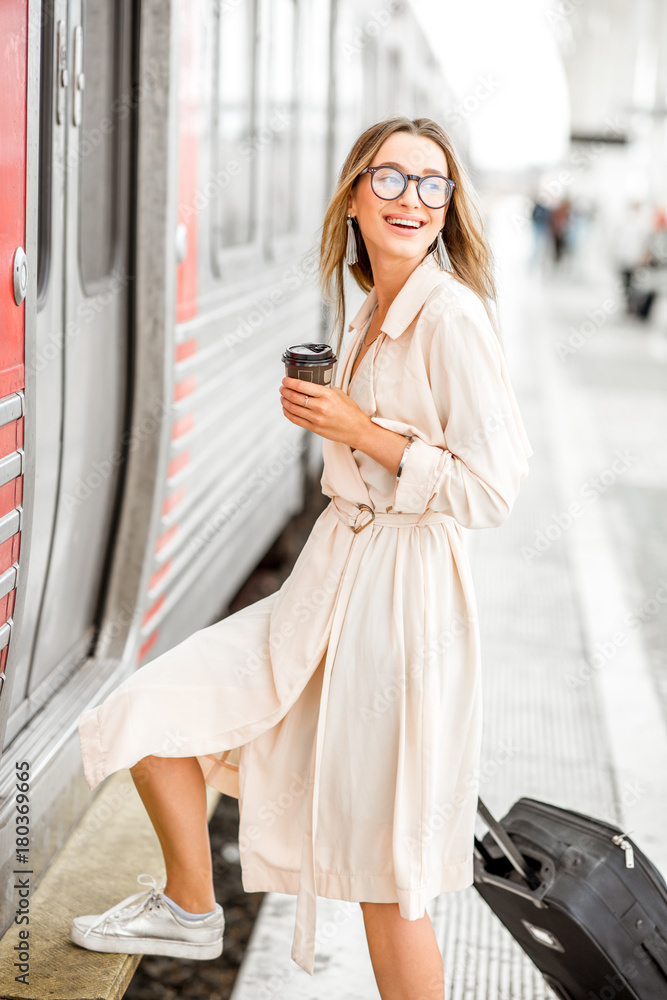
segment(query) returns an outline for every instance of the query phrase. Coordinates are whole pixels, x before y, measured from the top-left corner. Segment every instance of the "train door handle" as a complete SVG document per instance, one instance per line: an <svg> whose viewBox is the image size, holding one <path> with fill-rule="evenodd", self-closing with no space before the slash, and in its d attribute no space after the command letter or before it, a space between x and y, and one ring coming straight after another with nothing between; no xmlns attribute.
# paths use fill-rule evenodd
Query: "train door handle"
<svg viewBox="0 0 667 1000"><path fill-rule="evenodd" d="M57 25L57 70L56 68L57 80L56 117L57 124L63 124L65 119L66 93L69 81L69 76L67 66L67 43L66 26L65 21L61 20Z"/></svg>
<svg viewBox="0 0 667 1000"><path fill-rule="evenodd" d="M179 223L176 228L175 240L176 258L176 263L179 264L183 262L187 256L188 242L188 231L186 225L182 223Z"/></svg>
<svg viewBox="0 0 667 1000"><path fill-rule="evenodd" d="M15 252L13 263L13 287L14 299L17 306L21 305L26 296L28 280L28 267L26 254L20 245Z"/></svg>
<svg viewBox="0 0 667 1000"><path fill-rule="evenodd" d="M82 119L82 113L83 93L85 85L85 76L83 72L83 29L81 25L77 25L74 32L74 55L73 78L74 85L73 100L73 124L77 126L81 125Z"/></svg>

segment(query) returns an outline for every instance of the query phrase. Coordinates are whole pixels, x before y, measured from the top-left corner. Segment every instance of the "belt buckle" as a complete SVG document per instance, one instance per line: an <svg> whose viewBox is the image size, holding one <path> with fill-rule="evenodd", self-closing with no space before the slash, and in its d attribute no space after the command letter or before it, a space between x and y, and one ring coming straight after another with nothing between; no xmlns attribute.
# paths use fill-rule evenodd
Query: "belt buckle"
<svg viewBox="0 0 667 1000"><path fill-rule="evenodd" d="M351 526L353 532L358 533L373 522L375 518L375 512L372 508L362 502L361 504L355 504L359 509L360 514L362 509L366 509L370 512L372 516L370 520L359 526ZM356 518L358 515L355 518L355 524L356 522Z"/></svg>

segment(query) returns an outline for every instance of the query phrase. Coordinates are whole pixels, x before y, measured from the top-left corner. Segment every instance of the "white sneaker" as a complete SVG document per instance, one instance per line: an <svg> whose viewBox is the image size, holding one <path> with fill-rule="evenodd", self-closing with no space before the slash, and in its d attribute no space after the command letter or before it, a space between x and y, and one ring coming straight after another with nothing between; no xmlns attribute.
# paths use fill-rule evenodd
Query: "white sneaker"
<svg viewBox="0 0 667 1000"><path fill-rule="evenodd" d="M126 954L158 955L189 959L214 959L223 952L224 917L222 907L217 903L213 914L194 920L187 920L176 914L163 897L161 891L166 883L159 886L151 875L143 873L136 878L140 884L153 886L148 890L130 896L101 914L74 917L69 935L75 944L92 951Z"/></svg>

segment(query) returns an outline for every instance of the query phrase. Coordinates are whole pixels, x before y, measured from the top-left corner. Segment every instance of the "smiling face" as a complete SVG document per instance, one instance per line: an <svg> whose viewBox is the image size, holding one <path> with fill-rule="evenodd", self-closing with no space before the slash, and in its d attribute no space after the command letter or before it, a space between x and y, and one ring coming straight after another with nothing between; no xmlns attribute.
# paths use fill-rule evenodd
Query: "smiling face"
<svg viewBox="0 0 667 1000"><path fill-rule="evenodd" d="M417 182L410 180L404 192L394 200L385 200L375 195L371 185L371 174L363 174L358 180L348 200L348 213L356 217L371 261L383 259L388 263L414 259L421 261L443 226L447 208L432 209L423 204L417 193ZM423 176L432 172L448 176L448 166L444 150L432 139L403 132L395 132L387 138L369 166L389 165L398 167L403 173Z"/></svg>

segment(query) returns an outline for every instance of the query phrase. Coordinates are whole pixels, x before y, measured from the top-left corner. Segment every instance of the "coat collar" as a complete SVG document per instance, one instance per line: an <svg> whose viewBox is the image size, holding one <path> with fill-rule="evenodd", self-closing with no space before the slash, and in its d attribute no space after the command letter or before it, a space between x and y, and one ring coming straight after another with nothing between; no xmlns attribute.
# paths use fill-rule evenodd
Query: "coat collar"
<svg viewBox="0 0 667 1000"><path fill-rule="evenodd" d="M429 294L445 279L451 278L451 273L441 270L434 258L433 254L429 254L425 258L410 275L392 302L380 330L393 339L399 337L411 323L424 304ZM376 288L372 287L364 302L347 329L359 330L366 324L377 301Z"/></svg>

